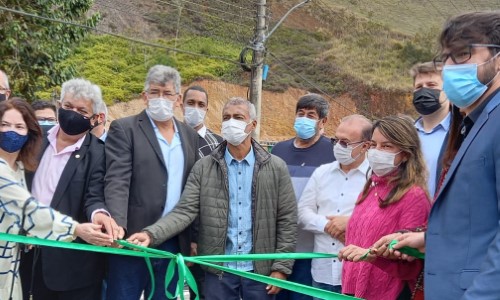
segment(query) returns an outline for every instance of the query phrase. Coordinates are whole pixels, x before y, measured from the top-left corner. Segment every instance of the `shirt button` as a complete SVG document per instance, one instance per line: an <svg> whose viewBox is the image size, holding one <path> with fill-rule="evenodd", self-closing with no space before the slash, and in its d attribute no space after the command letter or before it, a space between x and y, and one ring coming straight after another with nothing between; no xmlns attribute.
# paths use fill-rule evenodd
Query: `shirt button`
<svg viewBox="0 0 500 300"><path fill-rule="evenodd" d="M346 176L345 180L347 181L348 179Z"/></svg>
<svg viewBox="0 0 500 300"><path fill-rule="evenodd" d="M237 188L240 190L241 190L241 187Z"/></svg>
<svg viewBox="0 0 500 300"><path fill-rule="evenodd" d="M342 194L341 192L341 196L344 196L343 192Z"/></svg>
<svg viewBox="0 0 500 300"><path fill-rule="evenodd" d="M238 249L241 249L241 246L238 246Z"/></svg>
<svg viewBox="0 0 500 300"><path fill-rule="evenodd" d="M243 232L239 232L239 235L243 234L241 233Z"/></svg>
<svg viewBox="0 0 500 300"><path fill-rule="evenodd" d="M239 202L239 205L241 205L241 202Z"/></svg>
<svg viewBox="0 0 500 300"><path fill-rule="evenodd" d="M334 258L333 262L335 263L336 261Z"/></svg>
<svg viewBox="0 0 500 300"><path fill-rule="evenodd" d="M243 219L241 218L243 217L239 217L239 220Z"/></svg>
<svg viewBox="0 0 500 300"><path fill-rule="evenodd" d="M333 243L332 241L332 245L335 245L334 241Z"/></svg>
<svg viewBox="0 0 500 300"><path fill-rule="evenodd" d="M239 175L241 175L241 172L238 172Z"/></svg>
<svg viewBox="0 0 500 300"><path fill-rule="evenodd" d="M337 212L339 213L340 211L338 208Z"/></svg>

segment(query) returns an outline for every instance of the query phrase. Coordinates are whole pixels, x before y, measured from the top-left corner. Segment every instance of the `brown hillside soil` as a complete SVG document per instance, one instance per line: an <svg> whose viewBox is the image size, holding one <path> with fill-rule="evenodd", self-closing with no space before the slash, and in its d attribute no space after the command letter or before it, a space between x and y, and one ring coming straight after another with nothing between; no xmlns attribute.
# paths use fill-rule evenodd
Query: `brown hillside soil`
<svg viewBox="0 0 500 300"><path fill-rule="evenodd" d="M307 91L292 88L283 93L277 93L264 91L262 98L261 133L261 140L281 141L292 137L296 134L293 129L293 125L295 113L295 106L299 97L307 93ZM238 96L246 98L248 88L242 86L216 81L203 80L191 83L191 85L199 85L205 88L209 95L209 108L206 121L207 126L216 132L220 132L222 107L227 99L234 96ZM356 111L355 105L352 99L346 94L334 99L329 99L330 103L330 107L329 120L326 126L325 134L333 137L335 129L341 118ZM118 103L110 107L108 121L138 113L144 109L146 105L139 99L124 103ZM180 108L176 110L176 117L182 121L182 112ZM339 102L348 109L342 107L337 103Z"/></svg>

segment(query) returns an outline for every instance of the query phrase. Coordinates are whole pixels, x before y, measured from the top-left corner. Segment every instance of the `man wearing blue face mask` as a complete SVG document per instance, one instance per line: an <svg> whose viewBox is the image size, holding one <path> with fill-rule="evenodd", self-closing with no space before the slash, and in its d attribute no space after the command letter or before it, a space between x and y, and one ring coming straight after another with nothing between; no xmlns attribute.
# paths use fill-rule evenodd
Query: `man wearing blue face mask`
<svg viewBox="0 0 500 300"><path fill-rule="evenodd" d="M277 143L272 149L272 153L283 159L287 164L292 180L296 197L300 199L302 192L314 170L321 165L335 161L332 141L320 134L326 123L329 110L329 105L328 101L318 94L311 93L301 97L296 104L294 128L296 132L296 136L292 139ZM302 259L295 262L292 275L288 279L291 281L311 286L312 284L311 267L311 260ZM299 223L298 238L297 252L313 252L314 244L314 237L312 233L302 229ZM277 298L281 300L307 300L312 299L312 297L286 290L280 293ZM346 220L339 216L335 218L335 224L344 224L336 229L340 231L345 230L345 224Z"/></svg>
<svg viewBox="0 0 500 300"><path fill-rule="evenodd" d="M0 101L3 101L8 100L9 97L11 93L11 91L9 87L9 83L8 78L4 71L0 70Z"/></svg>
<svg viewBox="0 0 500 300"><path fill-rule="evenodd" d="M445 141L451 121L450 104L445 94L442 90L443 83L441 75L442 67L442 63L426 62L414 65L410 71L414 83L413 104L416 110L421 115L415 123L422 146L422 150L429 173L428 180L428 190L432 200L434 195L441 171L440 155L443 144L446 145Z"/></svg>
<svg viewBox="0 0 500 300"><path fill-rule="evenodd" d="M48 101L40 100L33 101L31 105L35 113L37 120L39 124L45 132L57 124L57 111L56 106L52 103Z"/></svg>
<svg viewBox="0 0 500 300"><path fill-rule="evenodd" d="M396 250L406 245L419 248L425 245L426 256L425 263L425 299L496 299L500 294L500 236L499 214L500 160L500 78L498 74L500 67L500 12L475 12L456 16L446 23L440 36L441 52L440 59L443 63L443 89L452 103L460 108L465 115L461 132L463 141L449 169L431 210L426 234L422 233L405 234L398 239L402 240L395 246Z"/></svg>

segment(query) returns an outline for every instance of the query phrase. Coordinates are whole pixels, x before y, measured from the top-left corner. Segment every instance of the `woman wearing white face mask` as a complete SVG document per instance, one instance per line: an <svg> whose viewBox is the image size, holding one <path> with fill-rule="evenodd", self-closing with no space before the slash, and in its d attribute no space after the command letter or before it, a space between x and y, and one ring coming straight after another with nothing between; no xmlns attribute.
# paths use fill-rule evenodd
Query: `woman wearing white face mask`
<svg viewBox="0 0 500 300"><path fill-rule="evenodd" d="M410 299L411 294L406 287L413 288L422 267L421 262L415 261L411 263L377 257L375 249L370 249L375 242L381 237L399 230L418 227L425 224L430 210L430 203L426 185L426 169L417 132L412 123L405 117L389 116L375 122L372 135L371 147L368 151L368 161L373 171L357 201L354 211L349 221L346 233L346 247L339 252L339 258L345 260L343 268L342 281L343 293L350 294L366 299Z"/></svg>

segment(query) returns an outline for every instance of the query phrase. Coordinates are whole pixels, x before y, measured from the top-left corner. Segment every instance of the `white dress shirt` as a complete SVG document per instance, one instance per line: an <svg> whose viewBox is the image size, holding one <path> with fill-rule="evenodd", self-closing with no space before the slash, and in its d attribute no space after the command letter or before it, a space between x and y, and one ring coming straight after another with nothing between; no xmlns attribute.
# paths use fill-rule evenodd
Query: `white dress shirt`
<svg viewBox="0 0 500 300"><path fill-rule="evenodd" d="M305 188L298 203L299 223L303 226L304 230L314 233L314 252L329 253L339 253L337 252L345 246L339 241L323 231L328 221L327 216L351 216L357 199L362 190L366 180L366 174L370 166L366 158L362 164L355 169L350 170L347 174L342 171L337 161L320 166L314 171ZM335 286L341 284L341 277L342 263L336 258L323 258L321 259L313 259L311 272L314 281Z"/></svg>

